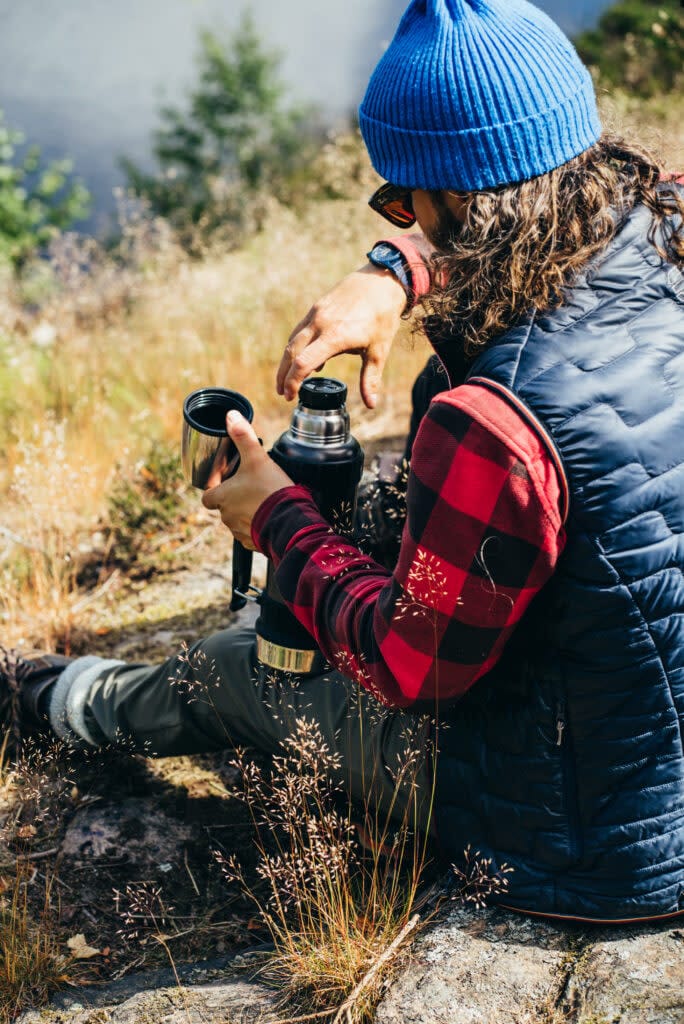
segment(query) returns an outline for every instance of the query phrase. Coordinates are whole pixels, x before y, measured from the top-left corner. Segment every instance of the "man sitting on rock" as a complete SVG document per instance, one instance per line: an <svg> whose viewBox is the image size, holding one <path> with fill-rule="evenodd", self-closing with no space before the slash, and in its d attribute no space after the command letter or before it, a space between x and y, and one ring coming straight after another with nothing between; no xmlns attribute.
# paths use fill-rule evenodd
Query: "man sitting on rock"
<svg viewBox="0 0 684 1024"><path fill-rule="evenodd" d="M408 733L423 758L416 780L421 828L434 827L446 857L458 864L469 845L513 869L503 903L520 910L564 917L617 921L671 916L684 910L684 192L637 148L602 133L590 76L555 23L525 0L413 0L371 79L360 110L360 126L374 167L387 182L370 202L394 224L423 232L376 245L369 265L347 278L315 306L292 336L278 374L279 391L293 399L303 378L340 351L361 353L363 397L372 406L384 358L410 295L446 375L415 431L406 496L406 520L395 570L387 570L329 527L305 489L295 486L263 451L251 426L236 413L228 424L243 459L238 474L203 496L239 539L273 559L282 595L335 669L288 685L255 661L254 629L227 630L152 668L85 656L63 666L46 661L25 663L20 701L25 721L46 717L53 732L76 744L119 743L160 756L218 749L232 739L273 751L298 715L313 717L342 760L341 776L352 793L401 814L403 796L395 798L392 767ZM441 724L410 729L427 707ZM193 699L200 687L211 687L212 701Z"/></svg>

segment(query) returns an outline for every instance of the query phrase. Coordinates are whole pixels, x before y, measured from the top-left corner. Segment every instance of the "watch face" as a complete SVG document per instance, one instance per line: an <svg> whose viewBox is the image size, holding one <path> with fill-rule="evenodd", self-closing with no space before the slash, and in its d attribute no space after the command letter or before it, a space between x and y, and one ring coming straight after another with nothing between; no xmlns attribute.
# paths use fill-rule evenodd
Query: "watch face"
<svg viewBox="0 0 684 1024"><path fill-rule="evenodd" d="M387 243L379 243L367 254L369 260L375 265L390 270L406 290L409 286L409 282L402 255L395 247Z"/></svg>

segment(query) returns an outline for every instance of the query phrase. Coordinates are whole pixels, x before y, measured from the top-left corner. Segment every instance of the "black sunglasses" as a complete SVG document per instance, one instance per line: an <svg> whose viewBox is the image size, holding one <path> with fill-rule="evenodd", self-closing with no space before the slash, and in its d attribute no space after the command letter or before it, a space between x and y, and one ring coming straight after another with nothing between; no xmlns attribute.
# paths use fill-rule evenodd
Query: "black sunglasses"
<svg viewBox="0 0 684 1024"><path fill-rule="evenodd" d="M376 190L369 200L368 205L393 225L402 228L409 228L417 222L413 209L412 200L412 190L408 188L385 183Z"/></svg>

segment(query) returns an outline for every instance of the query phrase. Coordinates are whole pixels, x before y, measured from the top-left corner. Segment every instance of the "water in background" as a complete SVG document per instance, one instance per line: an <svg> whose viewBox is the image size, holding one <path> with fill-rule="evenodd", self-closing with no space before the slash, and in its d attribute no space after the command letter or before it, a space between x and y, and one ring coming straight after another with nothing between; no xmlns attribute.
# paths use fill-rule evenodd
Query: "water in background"
<svg viewBox="0 0 684 1024"><path fill-rule="evenodd" d="M334 122L356 106L371 70L393 32L406 3L395 0L346 0L342 3L322 3L318 0L255 0L239 3L223 0L78 0L0 0L0 105L12 125L20 128L50 156L70 155L94 195L99 212L112 207L112 188L122 180L115 161L123 153L145 163L149 160L150 133L157 123L157 111L162 102L180 102L193 78L193 60L198 28L232 31L244 9L252 11L265 41L283 53L283 75L295 96L318 104ZM537 0L570 35L594 21L611 0Z"/></svg>

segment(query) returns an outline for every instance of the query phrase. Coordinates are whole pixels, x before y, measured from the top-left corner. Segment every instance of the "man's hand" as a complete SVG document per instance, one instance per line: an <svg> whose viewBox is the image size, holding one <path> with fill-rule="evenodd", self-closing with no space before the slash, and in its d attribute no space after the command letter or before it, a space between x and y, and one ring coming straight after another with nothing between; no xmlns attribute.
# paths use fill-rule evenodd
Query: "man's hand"
<svg viewBox="0 0 684 1024"><path fill-rule="evenodd" d="M346 277L316 303L295 329L290 337L277 373L277 392L290 401L297 396L301 384L312 372L322 369L329 358L344 353L359 353L362 361L360 384L362 398L368 408L375 408L383 370L406 303L406 295L403 287L390 271L370 263Z"/></svg>
<svg viewBox="0 0 684 1024"><path fill-rule="evenodd" d="M239 469L235 475L219 485L204 492L201 502L209 509L219 509L223 523L230 529L236 539L249 549L254 549L251 533L251 524L257 510L264 500L281 488L292 485L293 481L276 464L263 449L251 424L238 411L230 411L226 419L228 433L238 449L241 459Z"/></svg>

